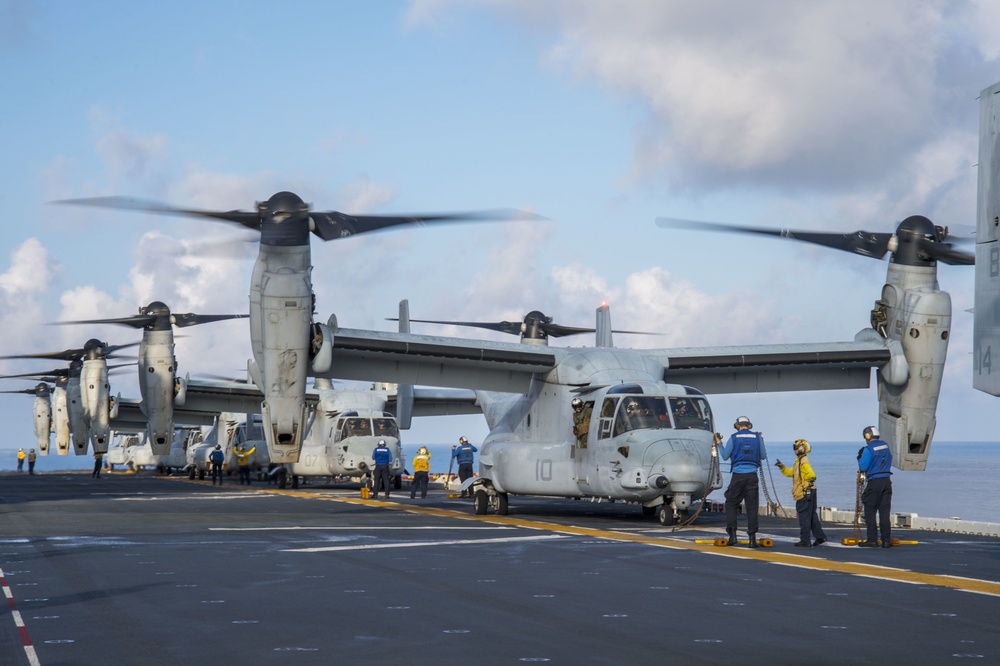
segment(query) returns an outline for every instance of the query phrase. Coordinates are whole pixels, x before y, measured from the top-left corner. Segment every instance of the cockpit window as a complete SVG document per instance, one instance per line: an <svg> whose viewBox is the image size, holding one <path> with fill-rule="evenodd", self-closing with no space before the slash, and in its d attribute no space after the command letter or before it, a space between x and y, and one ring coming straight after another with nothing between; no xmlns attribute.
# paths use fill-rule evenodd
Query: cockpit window
<svg viewBox="0 0 1000 666"><path fill-rule="evenodd" d="M378 418L374 420L374 436L398 438L398 429L394 420L389 418Z"/></svg>
<svg viewBox="0 0 1000 666"><path fill-rule="evenodd" d="M366 418L350 418L346 420L344 428L343 437L362 436L372 436L371 420Z"/></svg>
<svg viewBox="0 0 1000 666"><path fill-rule="evenodd" d="M648 429L671 428L665 399L661 396L626 396L620 403L614 426L614 436L638 429Z"/></svg>
<svg viewBox="0 0 1000 666"><path fill-rule="evenodd" d="M708 403L704 398L696 397L669 398L676 429L688 428L712 431L713 427L711 413Z"/></svg>

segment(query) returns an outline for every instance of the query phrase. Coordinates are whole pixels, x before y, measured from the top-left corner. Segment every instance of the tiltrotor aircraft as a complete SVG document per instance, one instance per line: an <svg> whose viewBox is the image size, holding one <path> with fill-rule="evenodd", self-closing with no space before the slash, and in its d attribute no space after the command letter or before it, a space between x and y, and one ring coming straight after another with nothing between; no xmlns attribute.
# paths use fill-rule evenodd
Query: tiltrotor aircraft
<svg viewBox="0 0 1000 666"><path fill-rule="evenodd" d="M306 377L311 373L322 374L330 369L330 341L323 337L323 328L313 322L314 297L311 280L310 232L327 241L404 225L477 220L495 220L529 217L526 213L508 210L456 213L407 215L350 215L335 211L315 212L296 194L284 191L258 203L255 211L211 211L183 209L156 203L118 197L67 200L59 203L77 204L216 219L238 224L260 232L259 254L252 273L249 314L253 359L248 368L251 378L263 394L262 413L271 462L288 463L297 461L306 423Z"/></svg>
<svg viewBox="0 0 1000 666"><path fill-rule="evenodd" d="M48 455L51 433L54 427L52 399L55 388L42 380L33 388L16 390L0 391L0 393L21 393L35 396L33 410L34 430L36 437L36 446L40 455ZM63 389L62 399L63 403L63 409L65 412L65 389ZM69 446L65 449L61 449L60 454L65 455Z"/></svg>
<svg viewBox="0 0 1000 666"><path fill-rule="evenodd" d="M64 324L112 324L144 329L139 345L138 360L138 378L142 402L138 406L147 419L148 442L152 450L151 455L170 456L174 435L174 406L183 407L185 403L189 376L181 377L177 371L178 365L174 350L173 326L182 327L231 319L247 318L242 314L218 315L180 314L172 313L167 305L159 301L153 301L147 306L140 308L137 315L121 318L60 322Z"/></svg>
<svg viewBox="0 0 1000 666"><path fill-rule="evenodd" d="M29 358L59 359L71 362L69 367L38 373L29 373L7 377L66 377L65 395L68 430L72 433L73 448L77 455L87 454L89 440L95 452L106 452L110 441L110 420L116 416L118 401L111 397L108 377L109 367L106 360L115 356L114 352L135 345L131 344L114 346L96 339L89 339L83 348L62 351L0 357L6 359ZM63 452L61 414L54 423L57 436L57 450ZM61 396L56 394L56 413L59 414Z"/></svg>
<svg viewBox="0 0 1000 666"><path fill-rule="evenodd" d="M613 349L599 336L610 327L599 322L597 348L562 348L340 328L333 316L323 334L331 336L331 364L325 376L473 389L491 430L481 450L476 509L506 511L510 493L624 499L641 503L646 511L656 511L664 523L711 489L711 416L704 394L869 388L872 368L876 369L880 432L892 448L894 464L901 470L925 470L936 425L936 411L951 325L951 297L937 287L937 263L970 264L974 259L947 242L945 233L922 215L905 219L893 233L790 235L870 256L890 255L886 282L877 296L868 326L847 342L639 350ZM992 347L1000 344L1000 141L1000 83L982 92L981 103L978 218L977 223L974 388L1000 395L1000 378L992 372ZM594 403L586 451L575 444L568 415L573 396ZM683 427L672 406L683 397L708 424ZM628 411L633 401L643 417L634 426ZM517 394L498 397L489 390Z"/></svg>

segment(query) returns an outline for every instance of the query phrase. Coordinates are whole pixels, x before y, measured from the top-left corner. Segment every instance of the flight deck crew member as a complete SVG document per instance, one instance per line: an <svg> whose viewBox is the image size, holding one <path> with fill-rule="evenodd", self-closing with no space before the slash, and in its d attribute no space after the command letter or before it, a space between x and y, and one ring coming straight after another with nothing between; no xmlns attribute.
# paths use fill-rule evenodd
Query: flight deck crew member
<svg viewBox="0 0 1000 666"><path fill-rule="evenodd" d="M411 499L415 498L415 494L419 488L421 493L421 498L426 498L428 485L429 463L431 455L425 446L421 446L413 460L414 474L411 484Z"/></svg>
<svg viewBox="0 0 1000 666"><path fill-rule="evenodd" d="M827 541L818 516L818 501L815 483L817 477L806 455L812 450L810 444L805 439L797 439L793 445L793 450L796 456L796 461L792 467L787 467L779 459L775 464L785 476L791 477L793 482L792 493L796 503L796 509L800 530L800 541L793 545L800 547L818 546ZM815 542L811 543L810 534L815 538Z"/></svg>
<svg viewBox="0 0 1000 666"><path fill-rule="evenodd" d="M372 498L377 498L381 486L384 487L386 500L390 495L390 466L392 459L392 451L387 447L385 439L380 439L377 446L373 451L372 456L375 466L373 474L373 489Z"/></svg>
<svg viewBox="0 0 1000 666"><path fill-rule="evenodd" d="M212 484L215 485L217 480L219 485L223 484L222 472L225 455L221 449L221 445L217 444L210 454L209 459L211 466L212 480Z"/></svg>
<svg viewBox="0 0 1000 666"><path fill-rule="evenodd" d="M736 431L723 446L720 452L723 459L731 461L731 479L725 494L725 505L727 521L728 545L737 545L737 508L742 500L745 504L750 548L758 548L755 535L758 530L759 490L757 473L761 466L761 461L767 458L763 438L759 432L751 432L752 424L747 416L739 416L734 425Z"/></svg>
<svg viewBox="0 0 1000 666"><path fill-rule="evenodd" d="M100 478L100 474L103 462L103 453L95 451L94 456L94 465L92 473L92 478Z"/></svg>
<svg viewBox="0 0 1000 666"><path fill-rule="evenodd" d="M452 457L456 459L459 465L458 470L459 477L462 484L469 478L473 476L474 455L479 449L468 442L467 437L461 436L457 447L452 446ZM460 497L468 497L472 495L467 490L463 490Z"/></svg>
<svg viewBox="0 0 1000 666"><path fill-rule="evenodd" d="M239 473L239 481L241 485L251 485L250 470L250 456L256 451L256 446L248 450L243 444L237 446L235 452Z"/></svg>
<svg viewBox="0 0 1000 666"><path fill-rule="evenodd" d="M24 462L26 455L22 448L19 448L17 455L17 472L23 472L23 468Z"/></svg>
<svg viewBox="0 0 1000 666"><path fill-rule="evenodd" d="M33 475L36 459L36 455L35 450L31 448L27 456L28 463L29 469L29 474Z"/></svg>
<svg viewBox="0 0 1000 666"><path fill-rule="evenodd" d="M573 432L576 437L577 446L581 448L586 448L589 434L589 429L592 413L592 406L583 404L585 403L578 397L573 399L571 403L573 410Z"/></svg>
<svg viewBox="0 0 1000 666"><path fill-rule="evenodd" d="M879 438L879 430L874 426L867 426L862 433L867 445L859 451L858 458L859 469L866 479L866 485L862 496L868 540L857 543L861 547L878 547L876 521L877 513L883 548L890 548L890 516L892 491L891 480L892 455L887 443Z"/></svg>

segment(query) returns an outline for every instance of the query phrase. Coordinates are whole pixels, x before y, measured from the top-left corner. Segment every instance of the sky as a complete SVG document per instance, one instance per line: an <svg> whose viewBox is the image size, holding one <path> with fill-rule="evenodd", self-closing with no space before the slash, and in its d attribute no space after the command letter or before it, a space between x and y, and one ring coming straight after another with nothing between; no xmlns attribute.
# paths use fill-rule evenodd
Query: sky
<svg viewBox="0 0 1000 666"><path fill-rule="evenodd" d="M294 190L316 209L360 213L417 213L514 207L539 213L546 221L448 225L382 233L313 245L313 278L320 321L335 313L341 326L392 330L399 300L408 297L414 319L518 320L535 308L570 326L593 325L595 308L607 300L616 328L662 332L657 336L615 336L617 346L657 347L851 340L864 327L884 281L887 263L782 240L658 228L657 216L796 229L891 231L907 215L922 214L962 236L975 233L978 93L1000 77L1000 4L985 1L796 3L760 2L462 0L160 3L0 0L0 73L6 101L0 108L5 215L0 253L0 356L77 348L93 336L118 344L139 341L139 332L120 326L51 326L56 321L128 316L155 299L177 312L245 313L254 246L238 228L222 223L54 205L57 199L112 195L139 197L190 208L247 210L279 190ZM720 431L745 413L768 440L852 441L878 416L875 388L849 391L717 396L711 400ZM993 440L996 398L972 390L972 267L941 266L938 280L952 296L954 319L935 438L944 441ZM176 348L181 372L241 376L251 352L245 321L184 328ZM488 431L481 416L420 419L403 442L480 441ZM0 394L5 449L33 443L30 396ZM48 370L60 362L0 360L3 374ZM414 332L500 339L490 332L414 325ZM112 374L112 391L138 398L133 370ZM4 389L29 388L31 382L4 379ZM555 344L593 344L585 335Z"/></svg>

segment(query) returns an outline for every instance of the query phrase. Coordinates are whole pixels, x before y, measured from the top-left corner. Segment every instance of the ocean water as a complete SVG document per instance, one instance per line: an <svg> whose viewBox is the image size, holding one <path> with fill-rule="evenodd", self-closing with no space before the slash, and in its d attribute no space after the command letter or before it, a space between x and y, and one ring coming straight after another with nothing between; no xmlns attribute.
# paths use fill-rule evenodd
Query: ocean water
<svg viewBox="0 0 1000 666"><path fill-rule="evenodd" d="M946 518L955 517L965 520L1000 522L1000 442L934 442L926 472L903 472L893 470L893 512L914 513L924 517ZM820 505L850 511L855 509L857 464L856 457L861 442L814 442L809 457L818 477L817 486ZM794 460L790 442L766 442L771 467L765 475L775 491L771 495L787 508L794 505L791 495L791 479L785 477L772 465L777 458L790 465ZM93 469L93 456L38 456L36 472ZM449 469L451 444L425 444L432 454L431 473L446 473ZM0 471L13 471L16 467L16 448L0 448ZM421 444L407 442L404 436L404 450L408 463ZM724 502L723 490L716 490L709 496L712 501ZM723 488L728 482L728 463L723 462ZM457 475L457 464L450 470Z"/></svg>

